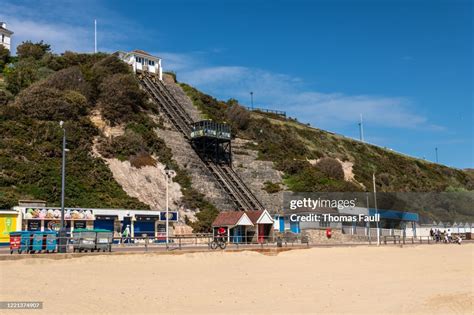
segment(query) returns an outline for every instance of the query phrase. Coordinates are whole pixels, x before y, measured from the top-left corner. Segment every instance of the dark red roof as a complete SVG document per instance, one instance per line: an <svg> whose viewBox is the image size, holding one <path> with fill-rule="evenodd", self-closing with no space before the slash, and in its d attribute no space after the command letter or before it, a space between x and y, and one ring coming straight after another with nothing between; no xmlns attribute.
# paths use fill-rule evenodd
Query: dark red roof
<svg viewBox="0 0 474 315"><path fill-rule="evenodd" d="M243 211L224 211L219 213L215 220L213 221L212 226L229 226L236 225L244 213Z"/></svg>
<svg viewBox="0 0 474 315"><path fill-rule="evenodd" d="M251 211L245 211L245 212L253 224L255 225L262 214L263 214L264 210L255 210Z"/></svg>

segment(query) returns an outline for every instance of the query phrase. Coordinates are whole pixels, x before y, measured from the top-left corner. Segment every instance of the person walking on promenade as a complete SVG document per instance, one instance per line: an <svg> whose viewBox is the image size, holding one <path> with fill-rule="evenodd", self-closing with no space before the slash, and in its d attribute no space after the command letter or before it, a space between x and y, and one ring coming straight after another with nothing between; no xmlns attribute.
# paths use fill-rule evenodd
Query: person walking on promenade
<svg viewBox="0 0 474 315"><path fill-rule="evenodd" d="M123 232L122 237L123 235L124 242L122 243L129 243L131 242L130 233L130 225L127 225Z"/></svg>

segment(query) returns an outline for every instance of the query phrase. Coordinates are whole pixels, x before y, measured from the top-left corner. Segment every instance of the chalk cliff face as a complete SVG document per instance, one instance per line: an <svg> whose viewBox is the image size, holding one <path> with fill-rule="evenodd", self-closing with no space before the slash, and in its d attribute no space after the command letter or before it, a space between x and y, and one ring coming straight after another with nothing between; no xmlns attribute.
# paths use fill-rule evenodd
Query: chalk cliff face
<svg viewBox="0 0 474 315"><path fill-rule="evenodd" d="M153 157L157 165L147 165L139 168L132 166L129 161L122 161L116 158L105 158L98 150L99 136L94 139L94 144L92 148L93 155L97 158L104 160L112 173L114 179L129 196L137 199L155 210L165 209L166 205L166 180L165 169L166 165L160 162L158 157ZM124 135L125 131L123 126L117 126L113 127L104 119L99 111L94 111L89 117L91 121L101 132L103 137L108 139ZM179 201L182 197L181 186L171 179L168 187L169 205L170 209L175 210L179 208Z"/></svg>
<svg viewBox="0 0 474 315"><path fill-rule="evenodd" d="M106 159L107 164L112 173L114 178L128 195L135 198L144 203L150 206L151 209L162 210L166 208L166 186L165 165L159 163L155 166L146 166L139 168L132 167L129 161L121 161L117 159ZM169 204L169 208L177 211L179 202L182 197L180 184L170 181L168 188Z"/></svg>

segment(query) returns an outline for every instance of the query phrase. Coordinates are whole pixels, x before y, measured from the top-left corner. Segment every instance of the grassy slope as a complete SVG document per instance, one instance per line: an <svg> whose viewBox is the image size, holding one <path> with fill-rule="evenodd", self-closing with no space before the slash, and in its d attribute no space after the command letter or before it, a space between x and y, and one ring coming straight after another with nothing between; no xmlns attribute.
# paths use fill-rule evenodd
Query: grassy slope
<svg viewBox="0 0 474 315"><path fill-rule="evenodd" d="M269 118L271 123L285 128L305 144L311 153L319 157L328 156L350 161L354 163L353 170L357 181L362 183L367 187L371 187L372 179L372 173L382 176L383 180L378 179L377 183L381 191L393 192L408 191L424 192L435 191L444 191L449 187L464 189L472 189L472 182L464 171L451 168L419 159L413 158L379 147L367 144L317 129L308 127L293 121L282 121Z"/></svg>

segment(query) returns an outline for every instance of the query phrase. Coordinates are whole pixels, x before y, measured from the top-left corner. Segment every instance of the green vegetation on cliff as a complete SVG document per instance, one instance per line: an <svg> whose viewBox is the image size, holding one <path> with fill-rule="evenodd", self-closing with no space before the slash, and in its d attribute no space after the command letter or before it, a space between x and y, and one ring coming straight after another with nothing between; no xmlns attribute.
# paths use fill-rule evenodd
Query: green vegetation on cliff
<svg viewBox="0 0 474 315"><path fill-rule="evenodd" d="M95 89L95 80L108 78L112 73L99 72L96 65L100 62L105 63L117 58L100 54L89 55L67 52L60 56L49 53L49 46L41 42L37 43L26 42L18 47L18 58L9 60L3 71L5 84L0 93L0 119L0 164L1 168L0 181L0 208L8 208L17 204L19 199L44 199L51 205L59 205L61 181L61 151L62 131L57 122L64 120L67 133L67 168L66 205L82 207L103 207L148 208L148 206L127 195L117 183L105 163L92 155L93 138L100 134L87 117L96 104L95 98L100 92ZM126 67L118 71L129 71Z"/></svg>
<svg viewBox="0 0 474 315"><path fill-rule="evenodd" d="M365 191L364 187L372 187L372 173L377 174L377 185L380 191L394 192L409 191L443 191L451 189L461 189L474 190L474 180L464 171L405 156L389 150L350 139L318 129L309 127L294 120L261 113L249 112L242 107L238 106L234 99L227 102L219 101L209 96L188 85L181 83L182 87L195 104L208 118L221 122L225 121L231 124L233 133L242 138L253 140L249 147L258 151L260 159L275 162L276 168L283 171L286 177L286 182L291 190L304 192L317 191L339 191L356 190ZM353 163L353 170L356 181L362 185L345 181L343 174L333 162L336 158L340 161ZM323 159L318 163L309 163L318 159Z"/></svg>

